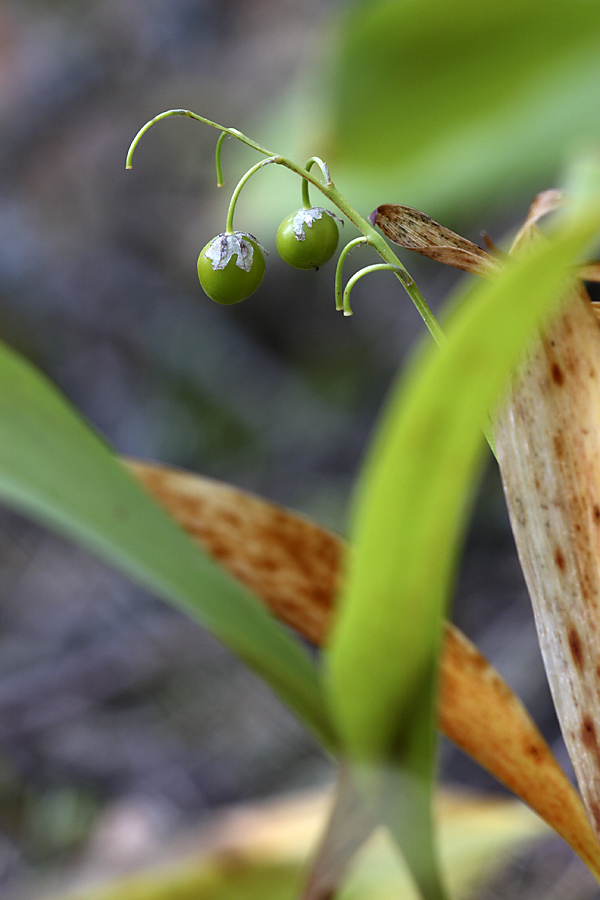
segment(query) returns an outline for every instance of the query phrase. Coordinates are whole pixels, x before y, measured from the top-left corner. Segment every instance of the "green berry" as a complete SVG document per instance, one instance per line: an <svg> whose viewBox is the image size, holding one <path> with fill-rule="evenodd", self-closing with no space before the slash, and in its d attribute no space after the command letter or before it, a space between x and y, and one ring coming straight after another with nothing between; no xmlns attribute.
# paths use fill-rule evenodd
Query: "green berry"
<svg viewBox="0 0 600 900"><path fill-rule="evenodd" d="M317 207L309 209L301 209L287 217L279 227L276 238L277 249L283 260L293 267L306 270L317 269L326 263L334 254L338 244L339 234L336 222L337 217L327 210Z"/></svg>
<svg viewBox="0 0 600 900"><path fill-rule="evenodd" d="M252 235L239 232L220 234L207 243L200 253L197 264L199 281L205 293L214 301L222 304L231 305L242 301L255 292L264 277L265 269L265 260L261 246Z"/></svg>

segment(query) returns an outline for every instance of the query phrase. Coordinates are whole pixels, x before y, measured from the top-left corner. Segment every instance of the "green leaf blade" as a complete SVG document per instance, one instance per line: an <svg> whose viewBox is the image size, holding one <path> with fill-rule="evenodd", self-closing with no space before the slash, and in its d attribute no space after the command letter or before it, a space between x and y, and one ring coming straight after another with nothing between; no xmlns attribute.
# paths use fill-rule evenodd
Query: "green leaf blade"
<svg viewBox="0 0 600 900"><path fill-rule="evenodd" d="M333 706L347 753L366 773L425 898L444 896L436 880L430 808L435 762L436 662L455 564L473 483L485 447L481 427L538 326L564 292L569 268L591 244L600 226L599 212L590 206L574 210L551 242L541 243L524 257L510 261L497 281L478 286L452 316L447 330L448 342L441 351L429 346L395 387L364 468L356 498L353 532L354 550L330 647L330 683Z"/></svg>
<svg viewBox="0 0 600 900"><path fill-rule="evenodd" d="M248 590L219 568L187 537L127 472L106 444L86 424L52 384L8 347L0 344L0 498L9 505L84 546L149 589L177 605L194 617L270 684L279 696L296 712L327 747L336 741L324 702L318 670L298 642L275 621Z"/></svg>

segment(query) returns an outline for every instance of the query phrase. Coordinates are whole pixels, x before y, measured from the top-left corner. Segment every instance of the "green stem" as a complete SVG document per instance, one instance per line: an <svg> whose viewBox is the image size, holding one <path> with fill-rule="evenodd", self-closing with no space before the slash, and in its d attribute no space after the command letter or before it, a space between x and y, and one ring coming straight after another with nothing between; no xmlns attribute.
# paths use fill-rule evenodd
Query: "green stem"
<svg viewBox="0 0 600 900"><path fill-rule="evenodd" d="M342 283L342 272L344 263L346 258L353 249L360 245L364 245L368 244L368 239L362 236L349 241L342 250L339 256L336 268L334 286L336 310L343 310Z"/></svg>
<svg viewBox="0 0 600 900"><path fill-rule="evenodd" d="M311 207L310 199L309 194L309 182L303 177L301 184L302 200L302 204L304 209L310 209Z"/></svg>
<svg viewBox="0 0 600 900"><path fill-rule="evenodd" d="M389 263L380 263L365 267L354 274L348 281L343 294L343 300L342 305L344 312L344 316L351 316L353 313L350 304L350 294L356 282L366 275L376 271L395 271L402 280L403 273L398 273L398 267Z"/></svg>
<svg viewBox="0 0 600 900"><path fill-rule="evenodd" d="M224 182L222 169L221 156L222 146L225 139L230 136L225 130L219 136L216 146L215 155L216 176L217 180L217 187L224 187Z"/></svg>
<svg viewBox="0 0 600 900"><path fill-rule="evenodd" d="M307 161L305 168L308 172L315 163L319 167L322 173L325 185L329 185L332 184L328 168L325 162L320 157L314 156ZM302 201L304 209L310 209L312 206L310 200L308 187L309 183L306 179L302 178Z"/></svg>
<svg viewBox="0 0 600 900"><path fill-rule="evenodd" d="M277 161L278 157L274 157L260 161L250 168L242 177L239 181L232 195L227 213L226 226L226 232L230 234L234 232L233 225L233 219L236 205L240 192L247 181L259 170L264 166Z"/></svg>
<svg viewBox="0 0 600 900"><path fill-rule="evenodd" d="M273 155L265 148L236 129L225 127L206 118L185 109L171 109L156 116L145 124L139 131L134 138L130 146L126 159L126 169L132 169L132 160L134 152L140 140L146 132L158 122L169 117L180 116L191 118L236 138L248 146L267 156Z"/></svg>

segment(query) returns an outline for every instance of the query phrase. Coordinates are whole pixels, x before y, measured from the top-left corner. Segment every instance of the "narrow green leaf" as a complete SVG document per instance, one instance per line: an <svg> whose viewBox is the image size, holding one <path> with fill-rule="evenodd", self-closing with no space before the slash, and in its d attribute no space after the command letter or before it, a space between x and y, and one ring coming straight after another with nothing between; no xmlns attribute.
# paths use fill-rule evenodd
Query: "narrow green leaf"
<svg viewBox="0 0 600 900"><path fill-rule="evenodd" d="M279 695L327 746L335 742L316 668L302 648L255 599L251 592L233 579L199 549L126 471L105 443L89 427L54 386L45 377L5 345L0 345L0 499L89 549L165 599L174 602L200 622L270 684Z"/></svg>
<svg viewBox="0 0 600 900"><path fill-rule="evenodd" d="M328 814L327 822L310 865L308 877L300 896L300 900L325 900L336 896L343 884L358 852L377 828L379 823L357 789L347 767L343 763L339 769L332 806Z"/></svg>
<svg viewBox="0 0 600 900"><path fill-rule="evenodd" d="M340 48L333 65L333 112L328 159L335 180L351 191L356 207L371 208L386 199L426 210L438 217L449 208L465 210L485 200L506 201L507 194L519 190L534 193L549 182L574 148L599 137L600 121L595 112L600 104L600 4L586 0L517 0L488 4L473 0L430 0L425 8L421 0L365 0L353 5L340 30Z"/></svg>
<svg viewBox="0 0 600 900"><path fill-rule="evenodd" d="M476 287L447 323L448 343L441 352L429 345L395 387L362 474L356 499L353 530L354 551L330 648L331 695L348 754L368 771L385 813L425 897L442 896L434 874L430 808L435 749L434 739L436 662L453 571L475 473L484 448L481 426L541 320L564 293L568 268L589 247L600 226L600 213L590 205L574 208L550 242L540 244L525 256L508 262L499 280Z"/></svg>

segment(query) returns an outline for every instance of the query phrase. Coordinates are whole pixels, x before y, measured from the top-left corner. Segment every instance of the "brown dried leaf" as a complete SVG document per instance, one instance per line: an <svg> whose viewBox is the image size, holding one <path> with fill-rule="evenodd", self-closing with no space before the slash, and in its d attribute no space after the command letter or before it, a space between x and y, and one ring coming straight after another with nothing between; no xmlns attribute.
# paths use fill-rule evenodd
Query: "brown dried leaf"
<svg viewBox="0 0 600 900"><path fill-rule="evenodd" d="M497 421L496 444L515 539L534 610L542 654L562 731L592 823L600 836L600 658L600 329L584 287L578 286L558 319L528 358L506 408Z"/></svg>
<svg viewBox="0 0 600 900"><path fill-rule="evenodd" d="M591 261L584 264L578 269L577 275L582 281L595 282L600 282L600 262L596 261Z"/></svg>
<svg viewBox="0 0 600 900"><path fill-rule="evenodd" d="M556 189L548 189L538 194L534 199L528 211L525 221L516 235L512 245L511 252L528 240L534 231L534 227L542 218L561 207L567 202L567 196L563 191Z"/></svg>
<svg viewBox="0 0 600 900"><path fill-rule="evenodd" d="M447 624L445 645L442 657L440 695L438 711L440 730L478 763L525 802L565 840L587 865L597 879L600 875L600 847L587 818L583 804L523 705L499 674L459 630Z"/></svg>
<svg viewBox="0 0 600 900"><path fill-rule="evenodd" d="M329 626L333 599L337 589L343 554L343 544L339 537L304 518L251 494L217 481L162 466L128 460L127 465L186 531L199 541L206 551L262 599L275 615L316 645L322 642Z"/></svg>
<svg viewBox="0 0 600 900"><path fill-rule="evenodd" d="M199 541L204 548L257 594L282 621L286 622L314 643L323 643L329 630L345 546L340 538L301 517L240 490L198 476L160 466L131 461L126 465L187 531ZM566 840L596 875L600 877L600 847L589 824L581 801L522 704L494 669L459 630L447 624L442 656L439 722L442 731L536 811L549 824Z"/></svg>
<svg viewBox="0 0 600 900"><path fill-rule="evenodd" d="M543 333L520 372L509 401L497 420L496 445L512 527L534 612L542 656L561 728L592 825L600 838L600 738L596 737L596 722L600 721L600 675L598 630L600 626L600 442L600 327L586 290L579 282L559 318ZM514 240L511 253L542 237L536 226L540 218L565 203L565 197L560 191L546 191L535 198L524 224Z"/></svg>
<svg viewBox="0 0 600 900"><path fill-rule="evenodd" d="M437 222L426 214L410 207L397 204L386 204L378 207L369 217L370 221L381 229L387 238L393 242L437 261L474 274L489 278L494 276L499 270L499 263L491 254Z"/></svg>

